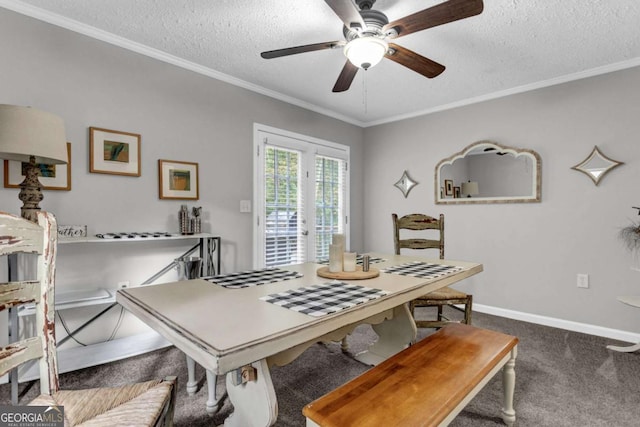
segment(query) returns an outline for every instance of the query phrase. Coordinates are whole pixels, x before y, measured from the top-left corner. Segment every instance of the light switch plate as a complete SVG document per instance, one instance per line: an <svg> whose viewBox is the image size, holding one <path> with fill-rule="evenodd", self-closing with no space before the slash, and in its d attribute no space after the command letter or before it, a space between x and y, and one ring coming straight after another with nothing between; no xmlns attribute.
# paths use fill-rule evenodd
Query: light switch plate
<svg viewBox="0 0 640 427"><path fill-rule="evenodd" d="M240 203L240 212L243 213L250 213L251 211L251 201L249 200L241 200Z"/></svg>
<svg viewBox="0 0 640 427"><path fill-rule="evenodd" d="M580 288L589 288L589 275L587 274L577 274L577 287Z"/></svg>

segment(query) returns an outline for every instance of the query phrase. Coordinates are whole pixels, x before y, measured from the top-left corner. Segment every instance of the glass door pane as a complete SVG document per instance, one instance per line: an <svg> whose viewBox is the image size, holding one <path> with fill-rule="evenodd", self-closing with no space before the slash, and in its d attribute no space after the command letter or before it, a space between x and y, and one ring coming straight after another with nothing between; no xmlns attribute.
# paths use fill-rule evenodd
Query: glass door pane
<svg viewBox="0 0 640 427"><path fill-rule="evenodd" d="M264 159L264 229L265 235L264 266L272 266L303 262L306 260L306 231L303 224L304 220L304 198L303 189L304 185L301 179L301 153L297 151L266 145Z"/></svg>
<svg viewBox="0 0 640 427"><path fill-rule="evenodd" d="M317 259L329 258L329 247L334 233L344 233L344 218L345 168L345 161L324 156L316 156L315 167L315 254Z"/></svg>

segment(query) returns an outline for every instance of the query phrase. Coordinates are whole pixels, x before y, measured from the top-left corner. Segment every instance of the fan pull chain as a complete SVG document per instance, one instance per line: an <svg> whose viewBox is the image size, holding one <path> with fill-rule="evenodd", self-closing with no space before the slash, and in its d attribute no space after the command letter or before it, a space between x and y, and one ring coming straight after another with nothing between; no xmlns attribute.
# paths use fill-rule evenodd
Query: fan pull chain
<svg viewBox="0 0 640 427"><path fill-rule="evenodd" d="M365 115L368 114L367 98L368 92L367 94L366 77L367 74L366 69L362 75L363 75L362 82L362 91L364 110Z"/></svg>

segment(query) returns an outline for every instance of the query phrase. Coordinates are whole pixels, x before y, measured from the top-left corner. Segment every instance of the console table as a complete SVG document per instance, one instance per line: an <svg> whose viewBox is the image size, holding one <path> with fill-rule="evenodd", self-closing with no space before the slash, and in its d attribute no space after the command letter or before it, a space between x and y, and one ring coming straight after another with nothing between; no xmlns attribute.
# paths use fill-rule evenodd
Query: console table
<svg viewBox="0 0 640 427"><path fill-rule="evenodd" d="M179 258L197 253L203 260L202 275L207 276L220 274L221 256L220 250L221 238L209 233L187 235L175 234L156 237L141 237L109 239L90 236L77 238L58 237L58 245L75 244L134 244L138 242L158 242L170 240L198 240L195 245L178 257ZM98 314L88 319L62 339L57 341L59 346L91 324L118 305L115 300L115 289L92 288L78 291L64 291L56 290L56 311L86 306L101 305L106 306ZM98 343L83 347L64 350L58 350L59 356L59 372L61 373L99 364L118 359L105 350L105 343ZM142 336L136 336L134 340L129 337L120 339L123 345L134 349L124 357L129 357L142 351L136 352L135 348L151 347L160 348L169 344L153 332ZM9 378L11 385L11 401L17 405L18 395L18 384L19 380L26 381L37 377L37 366L32 366L18 375L17 369L11 372ZM9 318L9 341L13 342L19 335L19 317L28 316L35 314L35 308L26 307L18 311L10 309ZM177 266L174 258L167 266L156 272L138 286L150 284ZM91 364L84 364L78 367L64 361L73 359L80 352L91 353ZM8 259L9 265L8 271L12 279L19 279L18 257L13 257Z"/></svg>
<svg viewBox="0 0 640 427"><path fill-rule="evenodd" d="M607 347L608 349L620 352L634 352L640 350L640 343L629 346L622 346L608 345ZM617 298L620 302L635 307L640 308L640 296L621 296Z"/></svg>

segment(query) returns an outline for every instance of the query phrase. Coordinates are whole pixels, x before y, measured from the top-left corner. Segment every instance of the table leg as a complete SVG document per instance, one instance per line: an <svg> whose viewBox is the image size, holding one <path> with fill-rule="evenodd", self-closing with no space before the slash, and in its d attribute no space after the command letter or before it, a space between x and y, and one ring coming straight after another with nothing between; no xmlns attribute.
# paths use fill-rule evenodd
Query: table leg
<svg viewBox="0 0 640 427"><path fill-rule="evenodd" d="M267 427L273 425L276 421L278 409L276 396L269 370L265 359L252 363L252 365L257 371L257 377L255 381L250 381L246 383L238 385L233 384L232 379L234 372L227 373L226 382L226 386L229 398L234 407L234 411L224 422L224 427Z"/></svg>
<svg viewBox="0 0 640 427"><path fill-rule="evenodd" d="M415 323L406 304L393 308L393 317L380 323L371 326L380 338L367 349L354 357L361 362L370 365L376 365L409 346L415 340L417 335L417 331Z"/></svg>
<svg viewBox="0 0 640 427"><path fill-rule="evenodd" d="M192 358L185 354L186 358L187 368L188 374L188 378L186 386L186 390L189 395L194 395L197 390L197 382L195 379L195 362Z"/></svg>
<svg viewBox="0 0 640 427"><path fill-rule="evenodd" d="M219 398L216 397L217 383L217 376L211 370L206 370L207 385L208 391L208 398L206 404L206 409L207 413L212 414L216 413L220 408L222 401L226 395L226 393Z"/></svg>
<svg viewBox="0 0 640 427"><path fill-rule="evenodd" d="M348 339L348 335L341 340L341 350L343 353L347 353L349 348Z"/></svg>
<svg viewBox="0 0 640 427"><path fill-rule="evenodd" d="M629 346L622 346L608 345L607 348L608 349L619 352L634 352L640 350L640 343L637 344Z"/></svg>

